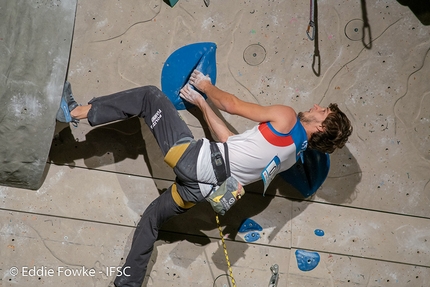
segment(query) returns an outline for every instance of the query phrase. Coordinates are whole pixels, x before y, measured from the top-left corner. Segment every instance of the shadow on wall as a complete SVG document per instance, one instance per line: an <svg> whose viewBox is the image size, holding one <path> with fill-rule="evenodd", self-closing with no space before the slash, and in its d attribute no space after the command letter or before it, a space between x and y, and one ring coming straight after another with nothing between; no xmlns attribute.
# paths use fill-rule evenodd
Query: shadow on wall
<svg viewBox="0 0 430 287"><path fill-rule="evenodd" d="M69 125L58 133L53 139L49 156L49 161L58 165L66 165L75 166L77 160L83 160L85 167L94 169L113 164L118 163L127 159L136 159L142 154L152 176L156 178L169 179L174 179L174 175L171 169L164 163L162 154L155 140L146 125L142 124L138 117L134 117L130 119L116 122L98 127L93 129L85 135L86 140L81 142L75 140Z"/></svg>
<svg viewBox="0 0 430 287"><path fill-rule="evenodd" d="M346 146L343 148L335 151L331 156L331 168L328 177L321 187L317 192L314 197L318 197L330 203L337 204L347 204L352 203L357 196L357 186L361 180L362 176L362 171L355 158Z"/></svg>
<svg viewBox="0 0 430 287"><path fill-rule="evenodd" d="M404 6L408 6L422 24L426 26L430 25L430 1L426 0L397 0L397 2Z"/></svg>

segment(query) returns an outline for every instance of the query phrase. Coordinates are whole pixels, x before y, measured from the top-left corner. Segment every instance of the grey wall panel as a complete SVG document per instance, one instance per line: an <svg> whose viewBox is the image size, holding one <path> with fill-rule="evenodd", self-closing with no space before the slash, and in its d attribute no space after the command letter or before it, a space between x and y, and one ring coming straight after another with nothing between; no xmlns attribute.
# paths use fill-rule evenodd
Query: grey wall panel
<svg viewBox="0 0 430 287"><path fill-rule="evenodd" d="M42 183L42 179L55 127L55 115L58 109L63 86L66 76L71 46L76 10L77 0L23 0L19 1L0 0L0 160L0 185L31 189L38 189Z"/></svg>

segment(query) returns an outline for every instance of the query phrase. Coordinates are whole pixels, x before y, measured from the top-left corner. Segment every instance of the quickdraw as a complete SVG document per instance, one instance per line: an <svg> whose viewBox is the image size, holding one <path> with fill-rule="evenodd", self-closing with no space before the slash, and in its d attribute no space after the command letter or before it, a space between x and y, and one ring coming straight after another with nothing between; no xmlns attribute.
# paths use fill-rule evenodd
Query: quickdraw
<svg viewBox="0 0 430 287"><path fill-rule="evenodd" d="M310 18L308 26L306 32L307 35L310 40L314 40L315 38L315 9L314 11L315 4L315 0L310 0ZM312 28L312 32L311 30Z"/></svg>

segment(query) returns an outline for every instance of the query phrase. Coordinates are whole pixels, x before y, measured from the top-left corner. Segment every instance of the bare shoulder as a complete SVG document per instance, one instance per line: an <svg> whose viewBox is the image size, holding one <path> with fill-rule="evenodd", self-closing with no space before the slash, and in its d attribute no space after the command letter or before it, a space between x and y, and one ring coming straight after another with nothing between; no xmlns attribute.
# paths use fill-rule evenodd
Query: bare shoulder
<svg viewBox="0 0 430 287"><path fill-rule="evenodd" d="M274 129L281 133L286 133L290 132L296 123L297 119L297 113L292 107L283 105L277 105L275 110L273 119L271 123Z"/></svg>

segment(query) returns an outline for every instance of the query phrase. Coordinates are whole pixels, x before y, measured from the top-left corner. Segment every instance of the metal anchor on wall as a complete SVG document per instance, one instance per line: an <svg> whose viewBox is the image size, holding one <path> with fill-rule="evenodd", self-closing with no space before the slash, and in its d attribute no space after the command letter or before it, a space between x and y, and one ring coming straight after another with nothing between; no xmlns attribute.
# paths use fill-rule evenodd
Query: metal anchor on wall
<svg viewBox="0 0 430 287"><path fill-rule="evenodd" d="M279 276L279 266L276 264L274 264L270 269L272 273L272 275L270 279L268 287L276 287L278 282Z"/></svg>

